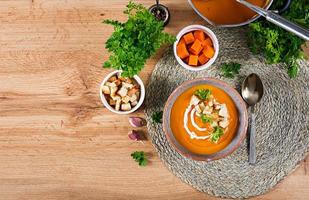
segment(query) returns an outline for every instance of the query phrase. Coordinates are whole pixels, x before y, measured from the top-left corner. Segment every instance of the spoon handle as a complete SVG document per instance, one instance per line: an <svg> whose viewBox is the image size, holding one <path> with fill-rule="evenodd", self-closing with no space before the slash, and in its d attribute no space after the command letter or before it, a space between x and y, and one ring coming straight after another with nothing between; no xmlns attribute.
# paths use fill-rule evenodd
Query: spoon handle
<svg viewBox="0 0 309 200"><path fill-rule="evenodd" d="M255 136L256 132L255 127L255 119L254 106L251 106L250 109L250 127L249 131L250 131L249 141L249 164L255 164L256 162L256 148L255 144L256 144Z"/></svg>
<svg viewBox="0 0 309 200"><path fill-rule="evenodd" d="M303 39L308 41L309 39L309 30L294 23L288 20L273 12L268 12L266 19L271 22L288 31L295 34L299 37Z"/></svg>

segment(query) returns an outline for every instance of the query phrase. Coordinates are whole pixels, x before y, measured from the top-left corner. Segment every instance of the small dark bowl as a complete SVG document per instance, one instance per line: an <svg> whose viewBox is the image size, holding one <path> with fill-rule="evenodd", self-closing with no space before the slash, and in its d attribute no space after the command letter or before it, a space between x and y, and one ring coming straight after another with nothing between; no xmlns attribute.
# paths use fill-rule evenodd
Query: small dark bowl
<svg viewBox="0 0 309 200"><path fill-rule="evenodd" d="M164 24L165 27L169 22L170 18L170 13L167 7L161 4L155 4L153 5L148 9L150 13L154 15L154 16L158 21L162 21ZM158 16L156 13L158 10Z"/></svg>
<svg viewBox="0 0 309 200"><path fill-rule="evenodd" d="M196 79L185 82L172 92L165 105L163 117L163 129L166 136L168 140L174 147L179 153L191 159L202 161L210 161L217 160L229 155L239 147L245 138L248 124L248 116L247 111L246 104L242 98L237 91L226 83L220 80L212 78L199 78L201 79ZM192 87L198 85L202 85L204 84L212 85L220 89L221 89L229 95L233 101L237 109L238 113L239 120L237 133L229 145L220 151L213 154L198 154L191 152L180 144L179 144L172 131L170 125L170 116L173 105L176 100L183 92Z"/></svg>

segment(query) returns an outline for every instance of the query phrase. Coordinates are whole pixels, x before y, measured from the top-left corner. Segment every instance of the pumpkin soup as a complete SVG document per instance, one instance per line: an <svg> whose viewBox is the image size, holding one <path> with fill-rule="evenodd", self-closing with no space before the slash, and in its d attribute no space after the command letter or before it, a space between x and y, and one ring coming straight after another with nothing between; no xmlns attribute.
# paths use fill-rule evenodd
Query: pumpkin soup
<svg viewBox="0 0 309 200"><path fill-rule="evenodd" d="M192 0L193 4L200 13L215 24L222 25L237 24L245 22L256 16L257 14L246 7L242 5L235 0ZM268 0L246 0L249 2L255 5L260 7L264 7L268 4Z"/></svg>
<svg viewBox="0 0 309 200"><path fill-rule="evenodd" d="M199 154L213 154L223 149L231 142L235 135L238 127L238 115L237 110L230 96L220 89L210 85L198 85L200 86L195 86L187 90L177 98L172 108L170 117L171 117L170 124L173 134L179 143L191 152Z"/></svg>

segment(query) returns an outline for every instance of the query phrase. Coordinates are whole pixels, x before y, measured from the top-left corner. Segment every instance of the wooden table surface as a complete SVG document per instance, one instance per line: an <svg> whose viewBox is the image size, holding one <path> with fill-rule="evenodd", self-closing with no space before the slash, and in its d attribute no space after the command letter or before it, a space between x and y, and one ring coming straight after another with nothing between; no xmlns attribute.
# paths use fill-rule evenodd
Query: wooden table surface
<svg viewBox="0 0 309 200"><path fill-rule="evenodd" d="M127 1L123 0L82 0L0 0L0 175L0 199L87 199L91 200L102 199L217 199L199 192L182 182L166 169L158 157L149 141L143 144L130 141L127 137L127 132L132 129L128 123L128 116L121 116L113 114L103 107L99 98L99 85L104 76L112 70L103 70L101 66L108 56L103 44L112 32L112 27L101 24L102 19L111 18L123 20L127 19L122 13ZM254 199L304 199L309 196L309 162L303 161L298 168L270 192ZM167 0L161 1L170 8L172 17L166 31L176 34L184 26L194 23L203 23L197 15L190 8L186 0L176 1ZM150 154L150 164L146 167L140 167L130 158L130 153L136 150L142 150ZM146 84L156 62L161 56L160 52L148 61L146 67L140 75ZM153 5L153 0L139 1L147 6ZM143 110L141 109L133 115L143 116Z"/></svg>

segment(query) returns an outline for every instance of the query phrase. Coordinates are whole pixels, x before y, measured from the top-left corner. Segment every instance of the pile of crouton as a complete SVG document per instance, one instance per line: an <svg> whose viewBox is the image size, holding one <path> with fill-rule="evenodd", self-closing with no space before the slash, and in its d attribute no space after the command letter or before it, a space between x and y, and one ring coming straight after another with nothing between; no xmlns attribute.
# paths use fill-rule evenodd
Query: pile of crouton
<svg viewBox="0 0 309 200"><path fill-rule="evenodd" d="M196 113L199 117L201 114L205 114L210 117L211 117L212 121L211 125L214 127L219 125L220 127L225 128L228 126L229 122L229 117L228 110L226 104L221 104L217 102L213 95L210 95L210 97L207 101L203 101L197 97L198 96L193 95L190 100L190 104L195 106L194 108L196 111Z"/></svg>
<svg viewBox="0 0 309 200"><path fill-rule="evenodd" d="M122 77L118 75L115 75L108 79L108 81L103 85L102 90L103 93L106 99L110 106L115 107L113 108L117 111L129 111L134 107L136 106L139 100L140 96L140 87L138 83L132 78Z"/></svg>

